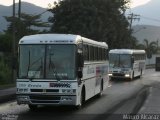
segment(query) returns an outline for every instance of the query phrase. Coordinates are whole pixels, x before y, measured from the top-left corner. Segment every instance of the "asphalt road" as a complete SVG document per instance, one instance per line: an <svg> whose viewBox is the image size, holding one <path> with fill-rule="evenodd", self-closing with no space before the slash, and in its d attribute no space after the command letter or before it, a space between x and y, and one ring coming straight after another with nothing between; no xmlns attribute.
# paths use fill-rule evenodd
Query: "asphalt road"
<svg viewBox="0 0 160 120"><path fill-rule="evenodd" d="M104 92L103 96L100 98L95 97L87 101L83 107L81 109L77 110L73 107L64 107L66 106L58 107L45 107L41 106L37 111L30 111L30 110L27 105L17 105L16 101L11 101L6 103L0 104L0 119L4 120L7 118L9 118L13 120L104 120L123 119L123 115L128 114L136 114L143 104L148 94L148 88L153 85L158 84L160 81L157 77L160 77L160 72L155 72L155 70L153 69L148 69L143 76L132 81L126 80L117 80L111 81L111 86L107 89Z"/></svg>

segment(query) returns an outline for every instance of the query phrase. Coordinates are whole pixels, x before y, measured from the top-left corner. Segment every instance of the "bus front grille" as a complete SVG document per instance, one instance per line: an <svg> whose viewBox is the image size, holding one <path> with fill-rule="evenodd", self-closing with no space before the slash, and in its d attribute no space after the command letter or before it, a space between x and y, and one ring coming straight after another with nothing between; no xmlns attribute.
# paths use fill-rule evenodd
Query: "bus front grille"
<svg viewBox="0 0 160 120"><path fill-rule="evenodd" d="M124 77L125 75L121 73L113 73L113 76L117 76Z"/></svg>
<svg viewBox="0 0 160 120"><path fill-rule="evenodd" d="M52 92L57 93L59 92L59 89L45 89L46 93L48 92ZM43 92L43 89L31 89L31 92Z"/></svg>
<svg viewBox="0 0 160 120"><path fill-rule="evenodd" d="M55 96L51 95L53 96L49 95L35 95L33 96L29 96L32 103L59 103L59 102L61 98L60 96Z"/></svg>

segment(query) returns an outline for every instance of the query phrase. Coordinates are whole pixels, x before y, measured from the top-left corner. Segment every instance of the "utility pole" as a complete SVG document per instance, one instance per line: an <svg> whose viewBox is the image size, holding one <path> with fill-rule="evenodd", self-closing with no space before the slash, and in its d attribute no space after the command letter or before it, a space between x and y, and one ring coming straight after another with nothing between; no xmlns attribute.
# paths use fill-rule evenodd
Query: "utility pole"
<svg viewBox="0 0 160 120"><path fill-rule="evenodd" d="M132 13L127 15L130 15L128 16L128 20L130 20L130 24L129 29L131 30L133 20L138 20L139 22L140 18L140 15L134 14Z"/></svg>
<svg viewBox="0 0 160 120"><path fill-rule="evenodd" d="M15 82L16 78L16 71L15 66L16 62L15 64L16 60L15 62L16 55L14 54L16 54L15 47L15 29L16 31L15 26L15 0L13 0L13 22L12 35L12 41L13 39L12 44L12 76L13 84Z"/></svg>
<svg viewBox="0 0 160 120"><path fill-rule="evenodd" d="M140 20L140 15L135 14L131 13L132 14L128 14L128 20L130 20L129 31L130 29L131 35L132 33L132 24L133 20ZM131 48L134 48L133 44L130 44L133 45L129 47Z"/></svg>
<svg viewBox="0 0 160 120"><path fill-rule="evenodd" d="M21 16L21 0L19 0L19 4L18 13L18 17L20 20Z"/></svg>
<svg viewBox="0 0 160 120"><path fill-rule="evenodd" d="M19 0L18 7L18 21L17 32L16 36L17 34L16 38L17 36L17 39L20 39L21 34L20 36L21 32L20 33L21 28L21 0ZM16 42L16 49L17 47L17 40Z"/></svg>

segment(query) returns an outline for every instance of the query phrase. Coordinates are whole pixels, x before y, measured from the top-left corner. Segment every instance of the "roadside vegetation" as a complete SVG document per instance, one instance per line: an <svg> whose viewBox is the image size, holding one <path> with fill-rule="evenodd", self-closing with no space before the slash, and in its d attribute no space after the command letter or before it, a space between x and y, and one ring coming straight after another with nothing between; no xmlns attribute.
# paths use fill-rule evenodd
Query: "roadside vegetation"
<svg viewBox="0 0 160 120"><path fill-rule="evenodd" d="M146 52L147 58L150 59L151 59L153 54L155 54L159 52L158 40L156 41L149 42L149 40L145 39L144 40L143 44L139 44L137 45L137 49L144 49Z"/></svg>
<svg viewBox="0 0 160 120"><path fill-rule="evenodd" d="M4 87L4 86L7 87L15 85L15 81L13 81L13 72L12 70L17 68L16 63L17 65L17 57L15 62L15 60L13 57L13 51L12 46L13 48L13 41L12 43L13 37L12 39L13 20L14 20L12 16L5 16L6 21L10 23L8 27L4 32L0 34L0 43L1 41L0 48L0 89ZM15 23L16 29L15 33L16 49L16 57L18 54L18 45L19 39L26 35L36 34L38 33L42 33L44 32L40 29L37 28L48 27L48 24L41 21L40 18L41 15L30 15L25 13L21 13L21 19L19 19L17 15L15 18Z"/></svg>

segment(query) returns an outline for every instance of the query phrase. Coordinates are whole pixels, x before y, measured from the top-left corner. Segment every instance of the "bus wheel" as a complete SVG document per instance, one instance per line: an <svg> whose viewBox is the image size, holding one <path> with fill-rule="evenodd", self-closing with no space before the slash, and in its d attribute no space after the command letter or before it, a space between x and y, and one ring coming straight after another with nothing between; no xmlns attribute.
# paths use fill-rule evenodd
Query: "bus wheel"
<svg viewBox="0 0 160 120"><path fill-rule="evenodd" d="M97 96L100 97L101 97L103 93L103 79L101 82L100 89L100 94L99 92Z"/></svg>
<svg viewBox="0 0 160 120"><path fill-rule="evenodd" d="M131 80L135 79L134 78L134 71L132 74Z"/></svg>
<svg viewBox="0 0 160 120"><path fill-rule="evenodd" d="M142 76L142 72L143 73L141 68L141 72L139 78L143 77Z"/></svg>
<svg viewBox="0 0 160 120"><path fill-rule="evenodd" d="M33 105L29 104L28 107L31 108L29 109L33 111L37 109L38 106L37 105Z"/></svg>

